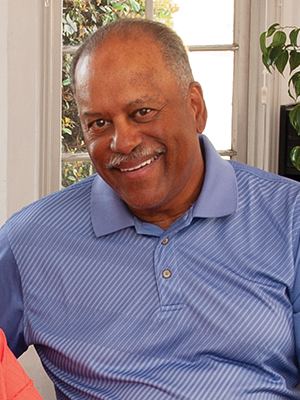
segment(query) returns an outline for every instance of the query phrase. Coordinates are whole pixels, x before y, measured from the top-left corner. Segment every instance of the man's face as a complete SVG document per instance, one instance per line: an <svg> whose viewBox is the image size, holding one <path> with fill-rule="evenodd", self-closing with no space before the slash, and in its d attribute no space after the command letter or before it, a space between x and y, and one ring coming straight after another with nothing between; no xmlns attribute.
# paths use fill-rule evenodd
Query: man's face
<svg viewBox="0 0 300 400"><path fill-rule="evenodd" d="M155 216L176 212L180 213L198 197L204 170L197 132L202 132L206 119L205 107L200 86L196 83L191 85L187 98L183 96L179 86L169 70L165 65L159 50L153 41L144 37L137 39L123 39L115 35L94 52L80 59L76 69L76 90L79 113L89 154L98 173L118 194L135 214L146 220L155 221Z"/></svg>

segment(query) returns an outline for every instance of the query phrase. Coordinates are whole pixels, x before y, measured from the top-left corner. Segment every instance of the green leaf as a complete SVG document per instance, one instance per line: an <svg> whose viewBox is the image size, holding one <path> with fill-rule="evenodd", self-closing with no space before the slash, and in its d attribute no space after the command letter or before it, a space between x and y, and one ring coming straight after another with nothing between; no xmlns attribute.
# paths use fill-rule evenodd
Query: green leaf
<svg viewBox="0 0 300 400"><path fill-rule="evenodd" d="M267 56L263 55L262 58L263 63L268 70L270 72L271 72L270 68L271 62L270 58Z"/></svg>
<svg viewBox="0 0 300 400"><path fill-rule="evenodd" d="M122 10L123 8L123 7L122 3L118 2L119 3L115 3L111 4L112 8L118 11Z"/></svg>
<svg viewBox="0 0 300 400"><path fill-rule="evenodd" d="M268 30L267 33L267 37L269 37L275 32L277 27L281 25L278 23L274 23L276 24L271 25Z"/></svg>
<svg viewBox="0 0 300 400"><path fill-rule="evenodd" d="M299 52L295 50L291 50L290 55L290 73L300 65L300 52Z"/></svg>
<svg viewBox="0 0 300 400"><path fill-rule="evenodd" d="M296 96L296 100L300 95L300 79L298 79L295 83L295 88Z"/></svg>
<svg viewBox="0 0 300 400"><path fill-rule="evenodd" d="M288 61L289 55L287 50L285 50L279 55L275 62L275 64L278 70L282 75L286 66Z"/></svg>
<svg viewBox="0 0 300 400"><path fill-rule="evenodd" d="M287 37L285 32L281 31L277 31L274 35L273 37L272 46L274 47L283 46L285 44Z"/></svg>
<svg viewBox="0 0 300 400"><path fill-rule="evenodd" d="M101 8L99 9L105 13L109 13L111 11L110 7L106 6L102 6L98 7Z"/></svg>
<svg viewBox="0 0 300 400"><path fill-rule="evenodd" d="M272 65L273 64L274 64L277 59L284 51L281 47L271 47L269 50L269 57Z"/></svg>
<svg viewBox="0 0 300 400"><path fill-rule="evenodd" d="M67 14L66 19L68 23L75 33L76 31L77 33L77 27L76 23L72 20L69 14Z"/></svg>
<svg viewBox="0 0 300 400"><path fill-rule="evenodd" d="M292 163L296 169L297 168L300 172L300 146L295 146L291 151L290 156Z"/></svg>
<svg viewBox="0 0 300 400"><path fill-rule="evenodd" d="M300 71L298 72L297 72L293 75L291 77L288 83L289 90L288 91L289 95L296 101L297 97L300 96ZM291 83L293 86L295 91L296 97L294 97L291 93Z"/></svg>
<svg viewBox="0 0 300 400"><path fill-rule="evenodd" d="M289 36L292 47L293 46L297 47L297 39L299 32L300 29L294 29L290 32Z"/></svg>
<svg viewBox="0 0 300 400"><path fill-rule="evenodd" d="M267 50L266 43L266 32L263 32L260 37L260 47L263 54L265 54Z"/></svg>
<svg viewBox="0 0 300 400"><path fill-rule="evenodd" d="M68 35L72 35L74 32L74 31L70 25L66 24L64 26L64 34Z"/></svg>
<svg viewBox="0 0 300 400"><path fill-rule="evenodd" d="M292 125L297 132L299 136L300 134L300 104L297 104L289 113L289 118Z"/></svg>
<svg viewBox="0 0 300 400"><path fill-rule="evenodd" d="M140 10L140 6L138 2L134 0L131 0L130 3L132 9L133 7L134 12L138 13Z"/></svg>
<svg viewBox="0 0 300 400"><path fill-rule="evenodd" d="M290 89L290 86L288 89L288 95L293 99L296 101L296 100L292 93Z"/></svg>
<svg viewBox="0 0 300 400"><path fill-rule="evenodd" d="M63 128L63 132L69 135L72 135L72 130L68 128Z"/></svg>
<svg viewBox="0 0 300 400"><path fill-rule="evenodd" d="M63 80L62 85L64 86L66 86L70 85L70 78L65 78L67 79Z"/></svg>

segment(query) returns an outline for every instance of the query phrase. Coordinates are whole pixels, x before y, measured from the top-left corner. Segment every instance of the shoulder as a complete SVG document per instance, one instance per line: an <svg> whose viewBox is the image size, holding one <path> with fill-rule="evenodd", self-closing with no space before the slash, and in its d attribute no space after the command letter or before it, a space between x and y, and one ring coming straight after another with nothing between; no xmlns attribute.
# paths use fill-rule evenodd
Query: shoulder
<svg viewBox="0 0 300 400"><path fill-rule="evenodd" d="M276 215L276 220L280 219L291 228L297 231L300 229L300 183L296 181L243 164L230 161L231 164L235 171L238 187L239 209L246 212L244 213L253 215L259 212L273 219Z"/></svg>
<svg viewBox="0 0 300 400"><path fill-rule="evenodd" d="M70 204L78 202L81 199L89 198L91 191L92 186L95 176L94 175L59 191L55 192L36 201L25 207L18 212L13 215L12 219L14 219L29 213L33 212L46 211L50 211L50 207L52 207L51 211L52 210L58 209L70 203Z"/></svg>
<svg viewBox="0 0 300 400"><path fill-rule="evenodd" d="M300 182L272 173L253 167L248 165L233 161L229 161L235 172L237 179L239 183L248 183L258 184L262 187L266 188L271 187L279 189L291 191L297 193L300 189Z"/></svg>
<svg viewBox="0 0 300 400"><path fill-rule="evenodd" d="M60 222L70 220L80 214L83 214L89 210L92 187L95 175L92 176L82 181L60 191L51 194L25 207L10 217L6 224L9 236L14 232L20 234L25 233L24 229L27 230L37 227L42 230L42 226L56 225L58 226Z"/></svg>

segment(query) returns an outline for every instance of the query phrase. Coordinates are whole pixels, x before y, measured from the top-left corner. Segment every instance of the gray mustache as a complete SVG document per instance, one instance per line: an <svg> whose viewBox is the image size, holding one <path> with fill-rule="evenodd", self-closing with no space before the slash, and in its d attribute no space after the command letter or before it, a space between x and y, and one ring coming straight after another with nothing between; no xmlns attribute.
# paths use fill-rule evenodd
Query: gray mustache
<svg viewBox="0 0 300 400"><path fill-rule="evenodd" d="M130 154L126 155L117 153L112 155L109 162L106 165L106 169L110 169L114 168L120 164L126 162L130 161L134 159L137 159L149 156L153 156L165 153L165 149L155 149L155 150L147 148L142 148L136 147Z"/></svg>

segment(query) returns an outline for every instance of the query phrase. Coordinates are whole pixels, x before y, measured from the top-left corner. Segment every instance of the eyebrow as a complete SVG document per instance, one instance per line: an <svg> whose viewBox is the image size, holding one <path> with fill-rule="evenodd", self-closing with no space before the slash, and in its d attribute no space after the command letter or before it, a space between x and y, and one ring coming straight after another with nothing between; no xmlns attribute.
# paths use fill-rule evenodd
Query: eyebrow
<svg viewBox="0 0 300 400"><path fill-rule="evenodd" d="M94 118L96 117L100 117L103 115L99 112L97 112L93 113L88 111L86 111L81 114L85 117L90 117Z"/></svg>
<svg viewBox="0 0 300 400"><path fill-rule="evenodd" d="M133 107L141 105L143 105L145 102L154 103L160 100L159 99L158 97L153 97L146 95L132 101L127 104L128 107ZM103 116L101 112L92 112L86 111L81 114L85 117L90 117L94 118Z"/></svg>
<svg viewBox="0 0 300 400"><path fill-rule="evenodd" d="M159 101L159 98L155 97L151 97L147 95L145 95L129 103L128 102L128 106L134 106L142 104L146 102L154 103L155 102Z"/></svg>

